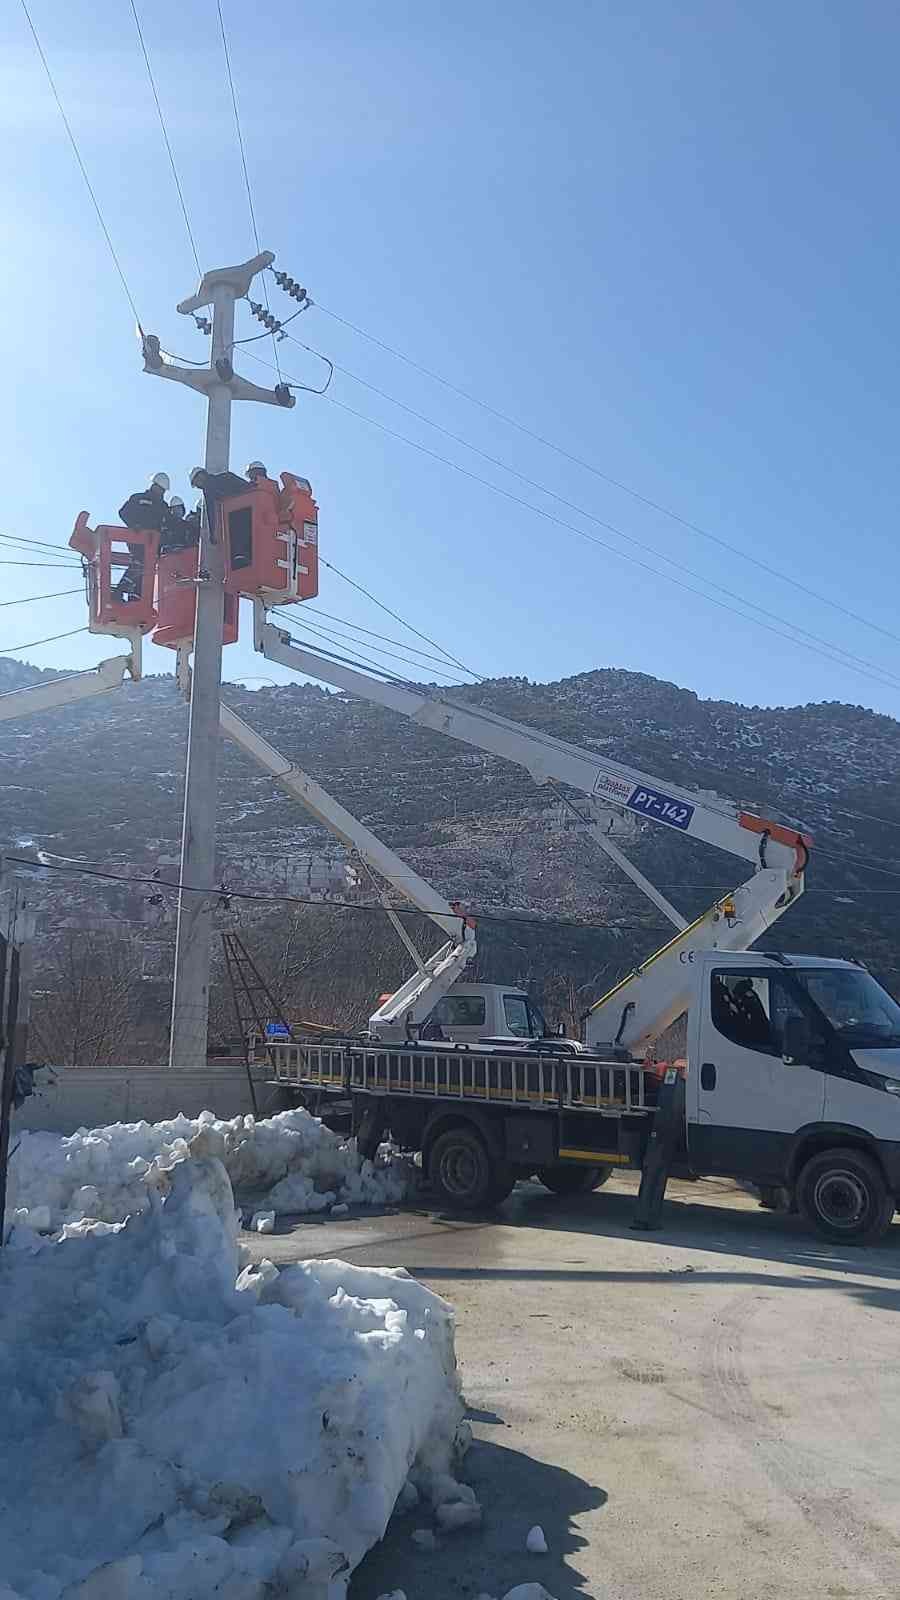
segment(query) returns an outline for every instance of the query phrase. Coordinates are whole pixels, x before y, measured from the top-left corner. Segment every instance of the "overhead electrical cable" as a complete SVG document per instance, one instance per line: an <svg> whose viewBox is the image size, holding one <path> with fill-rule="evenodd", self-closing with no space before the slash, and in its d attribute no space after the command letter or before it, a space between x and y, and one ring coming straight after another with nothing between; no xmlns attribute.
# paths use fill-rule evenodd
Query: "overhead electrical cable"
<svg viewBox="0 0 900 1600"><path fill-rule="evenodd" d="M394 671L367 658L351 656L342 651L329 650L317 644L315 640L303 639L299 634L291 632L291 626L301 627L299 620L286 617L285 613L279 613L279 619L281 624L296 643L322 656L359 671L371 674L398 685L405 685L409 680L401 677Z"/></svg>
<svg viewBox="0 0 900 1600"><path fill-rule="evenodd" d="M212 898L217 894L226 900L293 905L310 905L320 909L384 915L385 905L336 900L323 900L284 894L255 892L235 889L223 883L211 890L198 886L166 882L156 877L115 873L70 862L43 861L7 854L4 859L11 864L30 869L36 873L54 871L88 877L131 886L151 888L154 892L196 893ZM536 911L533 916L500 916L495 913L481 913L471 912L479 922L527 926L536 930L554 926L599 933L671 931L669 925L645 923L629 924L616 923L594 924L548 916ZM396 915L428 919L430 914L415 907L391 904L391 909Z"/></svg>
<svg viewBox="0 0 900 1600"><path fill-rule="evenodd" d="M444 665L449 664L447 659L444 655L437 656L417 649L401 641L366 628L346 618L335 616L306 601L303 607L303 616L312 613L321 617L325 617L334 622L387 643L391 643L399 645L407 650L409 654Z"/></svg>
<svg viewBox="0 0 900 1600"><path fill-rule="evenodd" d="M25 540L20 540L13 536L0 535L0 554L11 559L17 557L26 565L26 558L37 557L41 565L46 565L71 577L82 570L82 559L72 551L42 545Z"/></svg>
<svg viewBox="0 0 900 1600"><path fill-rule="evenodd" d="M30 30L48 82L70 142L79 169L93 206L121 284L138 327L142 332L140 319L135 302L96 195L81 155L77 141L66 113L27 4L25 0L19 0Z"/></svg>
<svg viewBox="0 0 900 1600"><path fill-rule="evenodd" d="M66 591L56 591L47 594L25 597L15 600L0 601L0 607L31 604L43 601L83 594L83 588L78 588Z"/></svg>
<svg viewBox="0 0 900 1600"><path fill-rule="evenodd" d="M786 626L796 631L788 632L659 569L484 477L450 458L328 394L325 398L329 403L402 443L524 509L594 545L618 559L629 563L660 579L790 643L814 653L831 664L859 674L884 687L894 689L900 686L900 678L884 668L811 636L808 640L796 624L787 620ZM640 543L610 523L603 523L611 532L633 544ZM668 560L650 547L639 546L649 550L658 559ZM755 603L741 599L741 603L753 607ZM700 582L710 581L701 576Z"/></svg>
<svg viewBox="0 0 900 1600"><path fill-rule="evenodd" d="M320 555L319 564L326 567L350 586L362 594L381 610L425 642L429 643L443 655L448 662L459 667L476 679L484 681L483 675L472 669L448 651L435 640L411 624L398 613L376 598L373 593Z"/></svg>
<svg viewBox="0 0 900 1600"><path fill-rule="evenodd" d="M201 265L182 186L166 124L135 1L130 0L131 9L158 117L163 138L183 218L199 279L202 275Z"/></svg>
<svg viewBox="0 0 900 1600"><path fill-rule="evenodd" d="M42 645L71 637L84 632L89 631L87 625L35 641L24 642L8 647L0 647L0 655L12 655L21 650L34 649Z"/></svg>
<svg viewBox="0 0 900 1600"><path fill-rule="evenodd" d="M615 535L634 547L767 618L790 628L797 634L846 658L851 662L894 678L900 688L900 676L863 657L814 633L795 622L735 591L640 539L522 472L502 459L482 449L470 440L446 427L339 364L334 362L334 370L491 464L508 473L522 483ZM291 335L292 341L311 354L327 359L312 347Z"/></svg>
<svg viewBox="0 0 900 1600"><path fill-rule="evenodd" d="M572 523L530 502L433 450L328 394L326 399L329 403L455 471L526 510L594 545L618 559L629 563L664 581L754 625L818 655L832 664L857 673L879 683L883 687L894 688L898 686L885 669L870 671L866 665L859 666L794 633L789 633L701 590L621 550Z"/></svg>
<svg viewBox="0 0 900 1600"><path fill-rule="evenodd" d="M515 418L454 383L316 301L310 303L322 313L406 365L563 458L580 467L640 503L717 545L782 582L789 584L804 594L900 644L899 635L809 586L790 574L774 567L741 546L734 544L599 468L593 463L533 430Z"/></svg>
<svg viewBox="0 0 900 1600"><path fill-rule="evenodd" d="M284 620L291 622L300 629L311 632L339 646L348 641L360 649L367 649L374 655L382 656L394 660L399 660L421 672L428 671L424 664L412 659L409 655L401 655L396 652L382 649L359 640L348 634L336 634L308 621L305 616L294 618L279 610L274 610L273 614ZM447 683L457 683L456 679L445 671L440 671L432 667L431 671L437 676L445 679Z"/></svg>
<svg viewBox="0 0 900 1600"><path fill-rule="evenodd" d="M254 204L242 128L222 7L221 0L216 0L216 8L237 139L251 225L257 254L261 254L261 245ZM281 373L277 341L273 332L272 337L272 346L275 365L281 381ZM262 279L263 294L267 309L269 309L268 288L264 273Z"/></svg>

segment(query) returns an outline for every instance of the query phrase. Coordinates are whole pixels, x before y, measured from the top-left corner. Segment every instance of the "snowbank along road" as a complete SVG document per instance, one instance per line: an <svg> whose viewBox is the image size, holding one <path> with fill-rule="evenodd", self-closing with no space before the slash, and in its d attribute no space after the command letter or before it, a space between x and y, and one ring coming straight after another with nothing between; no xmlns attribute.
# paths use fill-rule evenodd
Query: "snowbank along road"
<svg viewBox="0 0 900 1600"><path fill-rule="evenodd" d="M471 1222L427 1212L278 1224L278 1233L252 1242L253 1253L278 1260L336 1254L361 1264L401 1264L455 1304L457 1347L475 1438L465 1471L484 1509L484 1529L439 1540L438 1550L423 1548L409 1537L424 1519L395 1516L386 1538L356 1570L352 1600L370 1600L400 1585L411 1599L454 1600L536 1579L560 1600L582 1593L603 1600L858 1600L895 1600L900 1588L900 1375L896 1355L900 1321L900 1225L876 1249L845 1251L809 1238L798 1222L763 1212L724 1182L697 1185L671 1184L663 1232L647 1235L628 1230L633 1197L623 1177L588 1199L564 1203L524 1184L495 1215ZM526 1554L524 1541L536 1522L547 1536L548 1555Z"/></svg>
<svg viewBox="0 0 900 1600"><path fill-rule="evenodd" d="M222 1134L206 1125L185 1148L142 1172L144 1206L122 1221L69 1221L52 1239L36 1231L39 1207L16 1209L0 1271L0 1600L275 1600L341 1600L351 1570L383 1532L401 1491L426 1506L439 1522L472 1516L475 1495L451 1473L470 1432L463 1419L449 1305L404 1273L323 1261L279 1270L271 1262L241 1267L233 1192L221 1158Z"/></svg>

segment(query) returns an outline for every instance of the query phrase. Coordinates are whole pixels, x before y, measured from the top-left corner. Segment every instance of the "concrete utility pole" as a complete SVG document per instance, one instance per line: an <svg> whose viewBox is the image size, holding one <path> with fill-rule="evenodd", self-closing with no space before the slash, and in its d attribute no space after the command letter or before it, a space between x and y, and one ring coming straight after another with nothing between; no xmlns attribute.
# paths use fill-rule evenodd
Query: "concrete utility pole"
<svg viewBox="0 0 900 1600"><path fill-rule="evenodd" d="M216 531L204 514L199 553L194 651L190 688L190 707L169 1062L173 1068L206 1064L211 943L215 902L215 858L222 640L224 609L224 553ZM210 368L185 370L162 356L156 336L144 336L144 371L183 383L206 395L208 403L205 467L211 474L229 470L231 406L235 398L292 407L295 398L284 385L268 390L235 376L232 364L236 299L246 296L254 276L272 263L274 254L265 251L248 262L204 273L197 293L177 306L179 312L188 316L213 305Z"/></svg>

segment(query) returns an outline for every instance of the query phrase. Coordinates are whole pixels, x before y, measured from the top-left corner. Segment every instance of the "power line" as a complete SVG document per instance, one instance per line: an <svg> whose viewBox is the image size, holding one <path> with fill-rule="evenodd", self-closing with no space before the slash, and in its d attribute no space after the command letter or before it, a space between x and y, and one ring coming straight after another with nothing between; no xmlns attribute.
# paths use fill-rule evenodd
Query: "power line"
<svg viewBox="0 0 900 1600"><path fill-rule="evenodd" d="M415 627L400 615L375 597L370 591L319 555L319 562L352 587L367 598L380 609L425 642L430 644L441 653L450 662L480 681L484 681L483 675L470 668L442 647L438 642Z"/></svg>
<svg viewBox="0 0 900 1600"><path fill-rule="evenodd" d="M542 508L378 420L329 395L325 397L331 404L378 429L390 437L442 464L515 504L594 545L616 558L629 563L721 609L794 645L811 651L834 665L853 671L887 688L897 689L898 683L888 670L877 667L872 672L866 664L855 665L856 658L842 660L840 655L850 655L840 647L811 642L799 636L804 631L789 623L797 631L789 633L701 590L621 550L572 523ZM603 523L615 534L634 544L639 543L611 524ZM829 653L831 649L839 650L839 655Z"/></svg>
<svg viewBox="0 0 900 1600"><path fill-rule="evenodd" d="M340 646L345 641L349 641L362 650L364 646L362 642L347 633L337 635L306 620L305 615L295 618L280 610L274 608L274 614L282 619L293 623L303 631L308 631ZM403 655L368 644L368 648L374 655L400 661L420 672L429 670L422 663L414 660L408 655ZM456 683L456 679L445 671L439 671L432 666L431 671L438 677L445 679L448 684ZM378 671L384 670L375 663L371 663Z"/></svg>
<svg viewBox="0 0 900 1600"><path fill-rule="evenodd" d="M20 0L21 5L51 90L56 103L80 171L95 211L112 259L139 330L142 332L138 311L98 201L79 150L77 142L65 111L26 1Z"/></svg>
<svg viewBox="0 0 900 1600"><path fill-rule="evenodd" d="M871 862L859 857L816 847L816 854L844 865L856 866L864 870L875 871L883 875L900 879L900 871Z"/></svg>
<svg viewBox="0 0 900 1600"><path fill-rule="evenodd" d="M172 173L173 178L198 275L203 277L197 248L188 213L184 195L161 105L158 92L136 6L135 0L129 0L156 108L162 134Z"/></svg>
<svg viewBox="0 0 900 1600"><path fill-rule="evenodd" d="M507 490L454 461L329 395L326 399L338 408L375 427L395 439L437 461L517 505L595 545L616 558L627 562L738 617L742 620L772 633L799 647L809 650L833 664L858 673L877 682L883 687L896 688L897 684L889 677L881 675L881 668L874 672L828 653L826 649L750 615L686 583L611 545L571 523Z"/></svg>
<svg viewBox="0 0 900 1600"><path fill-rule="evenodd" d="M250 218L257 255L261 252L260 238L256 218L242 129L222 8L221 0L216 0L217 14L235 126ZM281 380L280 362L276 338L272 333L272 346L276 369ZM267 309L269 309L268 289L264 273L262 279L263 294Z"/></svg>
<svg viewBox="0 0 900 1600"><path fill-rule="evenodd" d="M19 555L23 558L27 556L36 555L42 557L42 564L51 565L57 570L63 571L68 567L72 571L81 567L81 558L73 554L51 553L50 547L45 547L25 541L20 541L8 536L0 535L0 550L7 556Z"/></svg>
<svg viewBox="0 0 900 1600"><path fill-rule="evenodd" d="M389 669L364 658L359 658L314 645L314 641L304 640L298 635L290 632L291 625L300 626L293 618L287 618L284 613L279 613L279 618L286 626L286 630L293 641L308 648L316 647L316 653L344 665L369 673L378 673L380 677L398 685L403 685L408 681Z"/></svg>
<svg viewBox="0 0 900 1600"><path fill-rule="evenodd" d="M393 638L381 634L374 630L368 629L348 619L336 616L325 611L321 608L306 602L303 607L303 615L310 613L327 618L332 621L352 629L356 632L366 634L387 643L393 643L399 645L407 650L409 654L444 665L448 664L447 658L443 655L435 656L419 650Z"/></svg>
<svg viewBox="0 0 900 1600"><path fill-rule="evenodd" d="M740 604L792 629L796 633L858 664L894 679L900 688L900 677L885 668L814 633L793 621L720 584L711 578L639 539L531 477L429 417L339 364L334 363L335 370L494 466L510 474L521 482L660 561L697 580ZM299 347L322 359L329 359L293 335L287 335Z"/></svg>
<svg viewBox="0 0 900 1600"><path fill-rule="evenodd" d="M87 625L36 641L21 643L11 647L0 647L0 655L11 655L18 651L37 648L39 646L74 636L74 635L89 631Z"/></svg>
<svg viewBox="0 0 900 1600"><path fill-rule="evenodd" d="M806 595L896 642L900 642L900 636L776 568L673 510L600 469L594 464L542 435L469 391L462 388L324 306L318 300L311 303L324 314L408 366L565 459L582 468L633 499L735 555L781 581L791 585Z"/></svg>
<svg viewBox="0 0 900 1600"><path fill-rule="evenodd" d="M234 889L223 883L210 890L197 886L165 882L155 877L117 873L81 866L75 863L47 862L6 854L4 858L6 862L31 869L38 874L45 871L55 871L141 887L149 887L155 892L196 893L211 897L218 893L224 900L293 905L311 905L322 909L384 915L385 906L350 901L324 900L273 893L264 893ZM630 923L593 924L572 920L546 917L538 913L528 917L473 912L478 921L503 925L514 924L538 929L555 926L607 934L622 931L638 932L661 931L670 932L670 924ZM391 905L391 909L399 916L428 918L429 914L417 908Z"/></svg>
<svg viewBox="0 0 900 1600"><path fill-rule="evenodd" d="M41 568L47 570L64 570L64 564L54 561L42 561L36 562L24 561L0 560L0 566L12 566L18 569L33 568Z"/></svg>
<svg viewBox="0 0 900 1600"><path fill-rule="evenodd" d="M439 651L446 660L480 681L484 681L484 675L470 668L446 649L440 643L411 624L405 618L381 601L370 591L329 562L319 554L319 564L326 567L345 582L367 598L377 607L410 632ZM265 366L272 365L261 358L248 352L252 358Z"/></svg>
<svg viewBox="0 0 900 1600"><path fill-rule="evenodd" d="M798 796L801 800L806 799L812 801L837 814L890 827L900 828L900 819L894 819L840 806L811 792L807 791L804 795ZM779 797L783 810L785 801L788 797L784 793ZM789 798L798 798L796 795Z"/></svg>
<svg viewBox="0 0 900 1600"><path fill-rule="evenodd" d="M65 555L71 560L79 560L69 545L63 545L58 543L39 540L32 537L6 534L0 534L0 540L31 546L36 548L59 551Z"/></svg>
<svg viewBox="0 0 900 1600"><path fill-rule="evenodd" d="M26 597L16 600L9 600L0 602L0 607L29 604L47 600L71 596L76 594L83 595L83 588L66 591L55 591L51 593L41 595Z"/></svg>

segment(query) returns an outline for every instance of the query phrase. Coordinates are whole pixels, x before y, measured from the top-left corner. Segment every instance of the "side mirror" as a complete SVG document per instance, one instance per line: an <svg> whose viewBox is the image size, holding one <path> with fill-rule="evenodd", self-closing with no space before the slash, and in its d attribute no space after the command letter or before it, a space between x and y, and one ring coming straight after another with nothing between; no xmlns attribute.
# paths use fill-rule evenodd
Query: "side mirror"
<svg viewBox="0 0 900 1600"><path fill-rule="evenodd" d="M785 1064L808 1064L813 1044L812 1033L808 1019L803 1015L790 1015L784 1020L782 1040L782 1058Z"/></svg>

